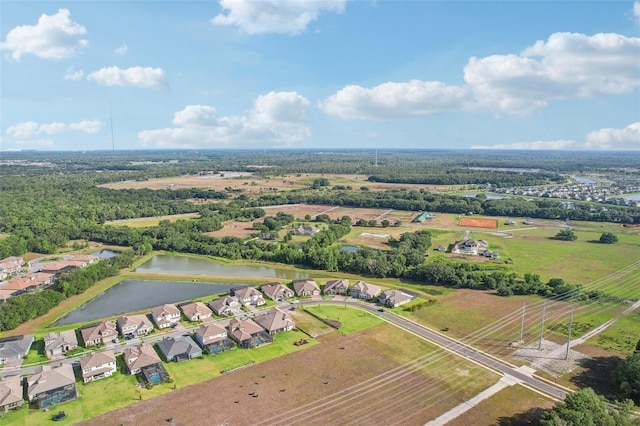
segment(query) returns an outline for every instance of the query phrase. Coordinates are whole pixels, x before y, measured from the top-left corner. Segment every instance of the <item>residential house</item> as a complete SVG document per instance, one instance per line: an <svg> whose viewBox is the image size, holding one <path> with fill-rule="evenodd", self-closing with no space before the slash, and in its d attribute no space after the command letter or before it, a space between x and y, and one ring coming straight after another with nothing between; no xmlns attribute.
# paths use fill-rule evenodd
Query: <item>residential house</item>
<svg viewBox="0 0 640 426"><path fill-rule="evenodd" d="M252 320L250 319L241 320L234 318L229 322L228 329L229 335L237 342L239 346L246 348L252 348L264 344L272 342L272 338L262 327Z"/></svg>
<svg viewBox="0 0 640 426"><path fill-rule="evenodd" d="M76 255L71 255L69 260L77 262L82 262L84 266L96 262L100 259L98 256L82 254L74 254Z"/></svg>
<svg viewBox="0 0 640 426"><path fill-rule="evenodd" d="M278 309L275 308L268 311L266 314L255 317L254 321L263 328L271 335L282 332L291 330L294 328L295 324L290 315Z"/></svg>
<svg viewBox="0 0 640 426"><path fill-rule="evenodd" d="M222 297L211 301L207 304L215 314L222 316L228 316L236 314L240 312L241 305L237 297L231 296L224 296Z"/></svg>
<svg viewBox="0 0 640 426"><path fill-rule="evenodd" d="M378 302L388 307L392 308L403 305L409 302L414 299L413 295L406 293L400 290L387 290L378 295Z"/></svg>
<svg viewBox="0 0 640 426"><path fill-rule="evenodd" d="M46 365L36 367L34 374L26 379L27 387L27 395L29 402L39 409L41 409L77 398L77 391L75 385L75 379L72 364L63 364L57 367L53 367Z"/></svg>
<svg viewBox="0 0 640 426"><path fill-rule="evenodd" d="M126 348L123 352L123 359L130 374L140 374L146 383L155 384L163 382L168 378L168 374L162 364L161 360L151 345L145 344L140 344L131 348Z"/></svg>
<svg viewBox="0 0 640 426"><path fill-rule="evenodd" d="M106 351L89 353L80 358L80 368L84 383L87 383L104 378L109 377L116 371L116 359L113 351L108 350Z"/></svg>
<svg viewBox="0 0 640 426"><path fill-rule="evenodd" d="M228 337L227 330L215 324L210 324L206 325L203 325L196 331L195 336L196 341L205 349L207 350L209 354L218 353L231 349L233 349L234 345L232 341Z"/></svg>
<svg viewBox="0 0 640 426"><path fill-rule="evenodd" d="M190 336L182 336L178 337L166 337L156 345L164 357L166 361L174 361L178 362L202 356L202 350Z"/></svg>
<svg viewBox="0 0 640 426"><path fill-rule="evenodd" d="M283 301L294 296L294 292L289 288L278 282L275 282L262 285L261 290L265 296L275 301Z"/></svg>
<svg viewBox="0 0 640 426"><path fill-rule="evenodd" d="M22 378L19 376L12 376L3 379L0 383L0 412L5 413L12 409L22 407L23 403L23 395Z"/></svg>
<svg viewBox="0 0 640 426"><path fill-rule="evenodd" d="M455 243L452 251L453 253L471 255L477 255L481 252L485 251L488 247L488 243L484 240L479 240L467 239Z"/></svg>
<svg viewBox="0 0 640 426"><path fill-rule="evenodd" d="M323 290L325 295L347 295L348 291L349 283L349 279L337 279L333 280L327 281L325 285Z"/></svg>
<svg viewBox="0 0 640 426"><path fill-rule="evenodd" d="M291 232L296 235L311 236L320 231L320 229L316 227L308 225L300 225L299 227L293 228Z"/></svg>
<svg viewBox="0 0 640 426"><path fill-rule="evenodd" d="M27 292L34 291L47 286L51 284L55 276L54 274L39 272L36 273L29 273L22 276L10 279L6 284L0 286L1 297L5 300L11 297Z"/></svg>
<svg viewBox="0 0 640 426"><path fill-rule="evenodd" d="M81 329L80 331L85 347L94 346L106 343L117 338L117 327L115 321L107 321L97 324L91 325Z"/></svg>
<svg viewBox="0 0 640 426"><path fill-rule="evenodd" d="M204 303L200 302L193 302L179 306L183 314L191 321L201 321L205 319L211 318L212 312Z"/></svg>
<svg viewBox="0 0 640 426"><path fill-rule="evenodd" d="M363 281L359 281L350 288L349 293L351 297L365 300L369 300L375 298L382 291L381 287L373 284L367 283Z"/></svg>
<svg viewBox="0 0 640 426"><path fill-rule="evenodd" d="M22 269L24 264L24 260L20 257L11 256L0 260L0 280L4 279L8 276L17 275Z"/></svg>
<svg viewBox="0 0 640 426"><path fill-rule="evenodd" d="M151 322L146 315L139 314L135 315L122 316L117 319L117 327L124 338L132 338L138 336L145 335L151 332L154 328Z"/></svg>
<svg viewBox="0 0 640 426"><path fill-rule="evenodd" d="M298 281L293 281L292 285L295 293L297 296L304 297L312 296L316 295L320 295L320 289L318 285L315 281L311 280L296 280Z"/></svg>
<svg viewBox="0 0 640 426"><path fill-rule="evenodd" d="M167 328L172 326L180 322L180 310L173 304L164 304L164 305L156 307L151 310L151 316L153 320L159 329Z"/></svg>
<svg viewBox="0 0 640 426"><path fill-rule="evenodd" d="M0 365L21 360L25 358L33 343L34 337L30 335L25 336L16 336L0 339Z"/></svg>
<svg viewBox="0 0 640 426"><path fill-rule="evenodd" d="M65 261L49 262L41 264L40 268L40 272L50 273L58 276L63 273L72 271L85 265L85 263L81 261L75 261L71 260L69 261Z"/></svg>
<svg viewBox="0 0 640 426"><path fill-rule="evenodd" d="M68 330L57 333L57 332L46 333L43 338L44 342L44 351L47 357L51 358L64 355L69 351L78 347L78 341L74 330Z"/></svg>
<svg viewBox="0 0 640 426"><path fill-rule="evenodd" d="M237 297L240 302L245 306L260 306L265 304L265 301L261 292L256 289L256 288L248 286L241 286L243 287L232 288L229 295Z"/></svg>

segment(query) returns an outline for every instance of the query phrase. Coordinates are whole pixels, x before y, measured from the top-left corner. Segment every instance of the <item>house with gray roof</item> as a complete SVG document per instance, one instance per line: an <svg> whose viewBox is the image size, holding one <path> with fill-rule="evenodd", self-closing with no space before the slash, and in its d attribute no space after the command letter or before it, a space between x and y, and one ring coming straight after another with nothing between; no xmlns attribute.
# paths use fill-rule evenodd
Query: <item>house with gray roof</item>
<svg viewBox="0 0 640 426"><path fill-rule="evenodd" d="M183 314L191 321L201 321L205 319L211 318L212 314L211 309L207 307L204 303L200 302L192 302L179 306Z"/></svg>
<svg viewBox="0 0 640 426"><path fill-rule="evenodd" d="M0 383L0 413L5 413L12 409L22 407L23 403L23 393L22 378L19 376L12 376L3 379Z"/></svg>
<svg viewBox="0 0 640 426"><path fill-rule="evenodd" d="M293 281L292 285L296 295L301 297L305 297L317 295L320 295L320 289L317 283L313 280L296 280L298 281Z"/></svg>
<svg viewBox="0 0 640 426"><path fill-rule="evenodd" d="M387 290L378 295L378 302L388 307L392 308L400 306L405 304L413 300L414 296L410 294L404 292L400 290Z"/></svg>
<svg viewBox="0 0 640 426"><path fill-rule="evenodd" d="M322 292L326 295L347 295L349 286L349 279L337 279L333 280L327 281Z"/></svg>
<svg viewBox="0 0 640 426"><path fill-rule="evenodd" d="M164 357L166 361L174 361L178 362L202 356L202 350L190 336L182 336L178 337L166 337L156 345Z"/></svg>
<svg viewBox="0 0 640 426"><path fill-rule="evenodd" d="M57 332L46 333L43 338L44 342L44 351L47 357L51 358L64 355L69 351L78 347L78 341L74 330L68 330L57 333Z"/></svg>
<svg viewBox="0 0 640 426"><path fill-rule="evenodd" d="M379 286L362 281L359 281L350 288L349 293L352 297L365 300L369 300L375 298L382 290L380 286Z"/></svg>
<svg viewBox="0 0 640 426"><path fill-rule="evenodd" d="M271 299L275 301L283 301L294 296L294 292L286 286L278 282L272 282L261 286L261 290L264 295Z"/></svg>
<svg viewBox="0 0 640 426"><path fill-rule="evenodd" d="M282 332L291 330L294 328L295 324L290 315L278 309L275 308L268 311L266 314L257 316L253 320L267 331L271 335Z"/></svg>
<svg viewBox="0 0 640 426"><path fill-rule="evenodd" d="M204 350L205 348L209 354L218 353L235 348L233 342L228 338L228 334L226 329L215 324L208 324L200 326L194 336L196 340Z"/></svg>
<svg viewBox="0 0 640 426"><path fill-rule="evenodd" d="M116 359L113 351L107 349L106 351L89 353L80 358L80 368L84 383L87 383L104 378L109 377L116 371Z"/></svg>
<svg viewBox="0 0 640 426"><path fill-rule="evenodd" d="M33 336L28 335L26 336L16 336L0 339L0 365L6 364L8 362L15 362L24 359L28 353L34 340Z"/></svg>
<svg viewBox="0 0 640 426"><path fill-rule="evenodd" d="M33 375L26 379L27 389L27 396L30 403L40 409L71 400L78 397L75 385L75 379L72 364L63 364L57 367L52 367L49 365L45 365L37 367Z"/></svg>

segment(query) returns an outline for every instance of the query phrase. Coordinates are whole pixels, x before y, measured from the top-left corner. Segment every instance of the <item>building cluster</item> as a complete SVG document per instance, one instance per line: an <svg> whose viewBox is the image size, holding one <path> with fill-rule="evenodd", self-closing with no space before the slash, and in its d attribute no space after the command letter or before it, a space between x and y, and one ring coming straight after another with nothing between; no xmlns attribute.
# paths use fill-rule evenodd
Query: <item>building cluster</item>
<svg viewBox="0 0 640 426"><path fill-rule="evenodd" d="M640 201L622 198L621 195L629 192L640 191L640 187L620 187L613 185L608 187L599 185L584 183L574 183L576 184L545 186L515 187L509 188L497 188L493 191L497 193L524 196L565 199L632 206L638 206Z"/></svg>
<svg viewBox="0 0 640 426"><path fill-rule="evenodd" d="M66 260L41 263L39 265L38 271L28 272L24 272L29 268L21 257L10 257L0 260L0 281L8 279L0 284L0 303L11 297L19 295L23 293L34 291L46 288L55 282L55 281L61 274L90 264L99 260L98 256L86 255L68 255Z"/></svg>
<svg viewBox="0 0 640 426"><path fill-rule="evenodd" d="M111 376L117 371L116 355L112 349L122 339L128 340L147 335L156 329L171 329L180 324L183 317L192 322L202 322L193 333L166 336L153 345L143 342L125 346L121 356L126 373L138 376L143 383L150 385L165 382L169 376L162 362L178 362L200 357L206 354L216 354L238 347L250 349L272 342L274 334L292 330L296 325L288 312L278 308L261 311L253 309L266 304L265 297L281 303L293 297L334 296L350 296L357 299L376 301L384 306L397 307L412 300L416 297L401 290L383 290L380 286L361 281L351 285L347 279L328 280L322 288L313 279L295 280L290 285L274 282L262 285L260 290L249 286L241 286L231 289L230 293L208 302L189 302L177 305L167 304L155 307L147 314L124 315L117 318L86 326L80 329L46 333L43 337L43 352L50 360L63 360L81 345L88 349L105 345L104 350L85 353L77 362L80 380L85 384ZM21 407L26 399L32 407L43 409L78 397L73 364L63 362L56 366L40 365L30 377L11 376L0 381L0 412ZM0 365L20 365L29 352L34 342L34 336L16 336L0 340ZM225 326L213 320L213 314L232 317ZM243 307L253 312L252 318L243 315Z"/></svg>

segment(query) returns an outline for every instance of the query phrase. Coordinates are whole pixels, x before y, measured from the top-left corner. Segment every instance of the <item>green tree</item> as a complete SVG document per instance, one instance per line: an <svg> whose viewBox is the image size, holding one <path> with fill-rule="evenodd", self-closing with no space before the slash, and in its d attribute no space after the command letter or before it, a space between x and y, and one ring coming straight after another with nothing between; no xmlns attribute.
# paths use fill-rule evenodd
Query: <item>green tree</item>
<svg viewBox="0 0 640 426"><path fill-rule="evenodd" d="M574 241L577 239L577 235L571 230L569 229L565 229L560 231L555 235L554 239L558 240L567 241Z"/></svg>
<svg viewBox="0 0 640 426"><path fill-rule="evenodd" d="M586 388L581 390L567 395L564 401L557 403L554 408L544 414L540 422L542 426L629 426L639 423L631 421L630 414L633 404L628 400L619 405L617 409L608 405L606 400L601 396L597 395L591 388Z"/></svg>
<svg viewBox="0 0 640 426"><path fill-rule="evenodd" d="M640 352L636 351L635 353L622 360L614 372L613 376L622 397L629 398L640 404Z"/></svg>
<svg viewBox="0 0 640 426"><path fill-rule="evenodd" d="M615 235L609 232L604 232L600 237L599 242L605 244L613 244L618 242L618 237Z"/></svg>

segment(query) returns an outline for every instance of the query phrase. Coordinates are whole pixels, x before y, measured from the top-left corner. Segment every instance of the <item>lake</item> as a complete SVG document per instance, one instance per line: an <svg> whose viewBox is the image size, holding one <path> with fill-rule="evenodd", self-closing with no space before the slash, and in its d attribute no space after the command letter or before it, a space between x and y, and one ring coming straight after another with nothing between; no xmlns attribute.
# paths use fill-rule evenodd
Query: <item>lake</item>
<svg viewBox="0 0 640 426"><path fill-rule="evenodd" d="M210 296L227 293L232 287L236 287L243 284L215 284L186 282L156 281L124 280L70 313L56 322L56 325L66 325L95 320L155 307L168 303L173 303L185 301L200 297Z"/></svg>
<svg viewBox="0 0 640 426"><path fill-rule="evenodd" d="M488 194L483 194L485 195L487 199L507 199L512 197L507 196L492 194L486 193ZM474 198L479 194L475 193L470 193L466 194L461 195L464 197L470 198Z"/></svg>
<svg viewBox="0 0 640 426"><path fill-rule="evenodd" d="M597 182L593 180L587 178L575 176L572 176L573 179L580 183L587 184L596 184Z"/></svg>
<svg viewBox="0 0 640 426"><path fill-rule="evenodd" d="M298 280L311 278L307 273L262 266L228 265L207 260L183 256L174 256L158 255L136 268L135 272L147 273L220 276L257 277L280 279L285 280Z"/></svg>

